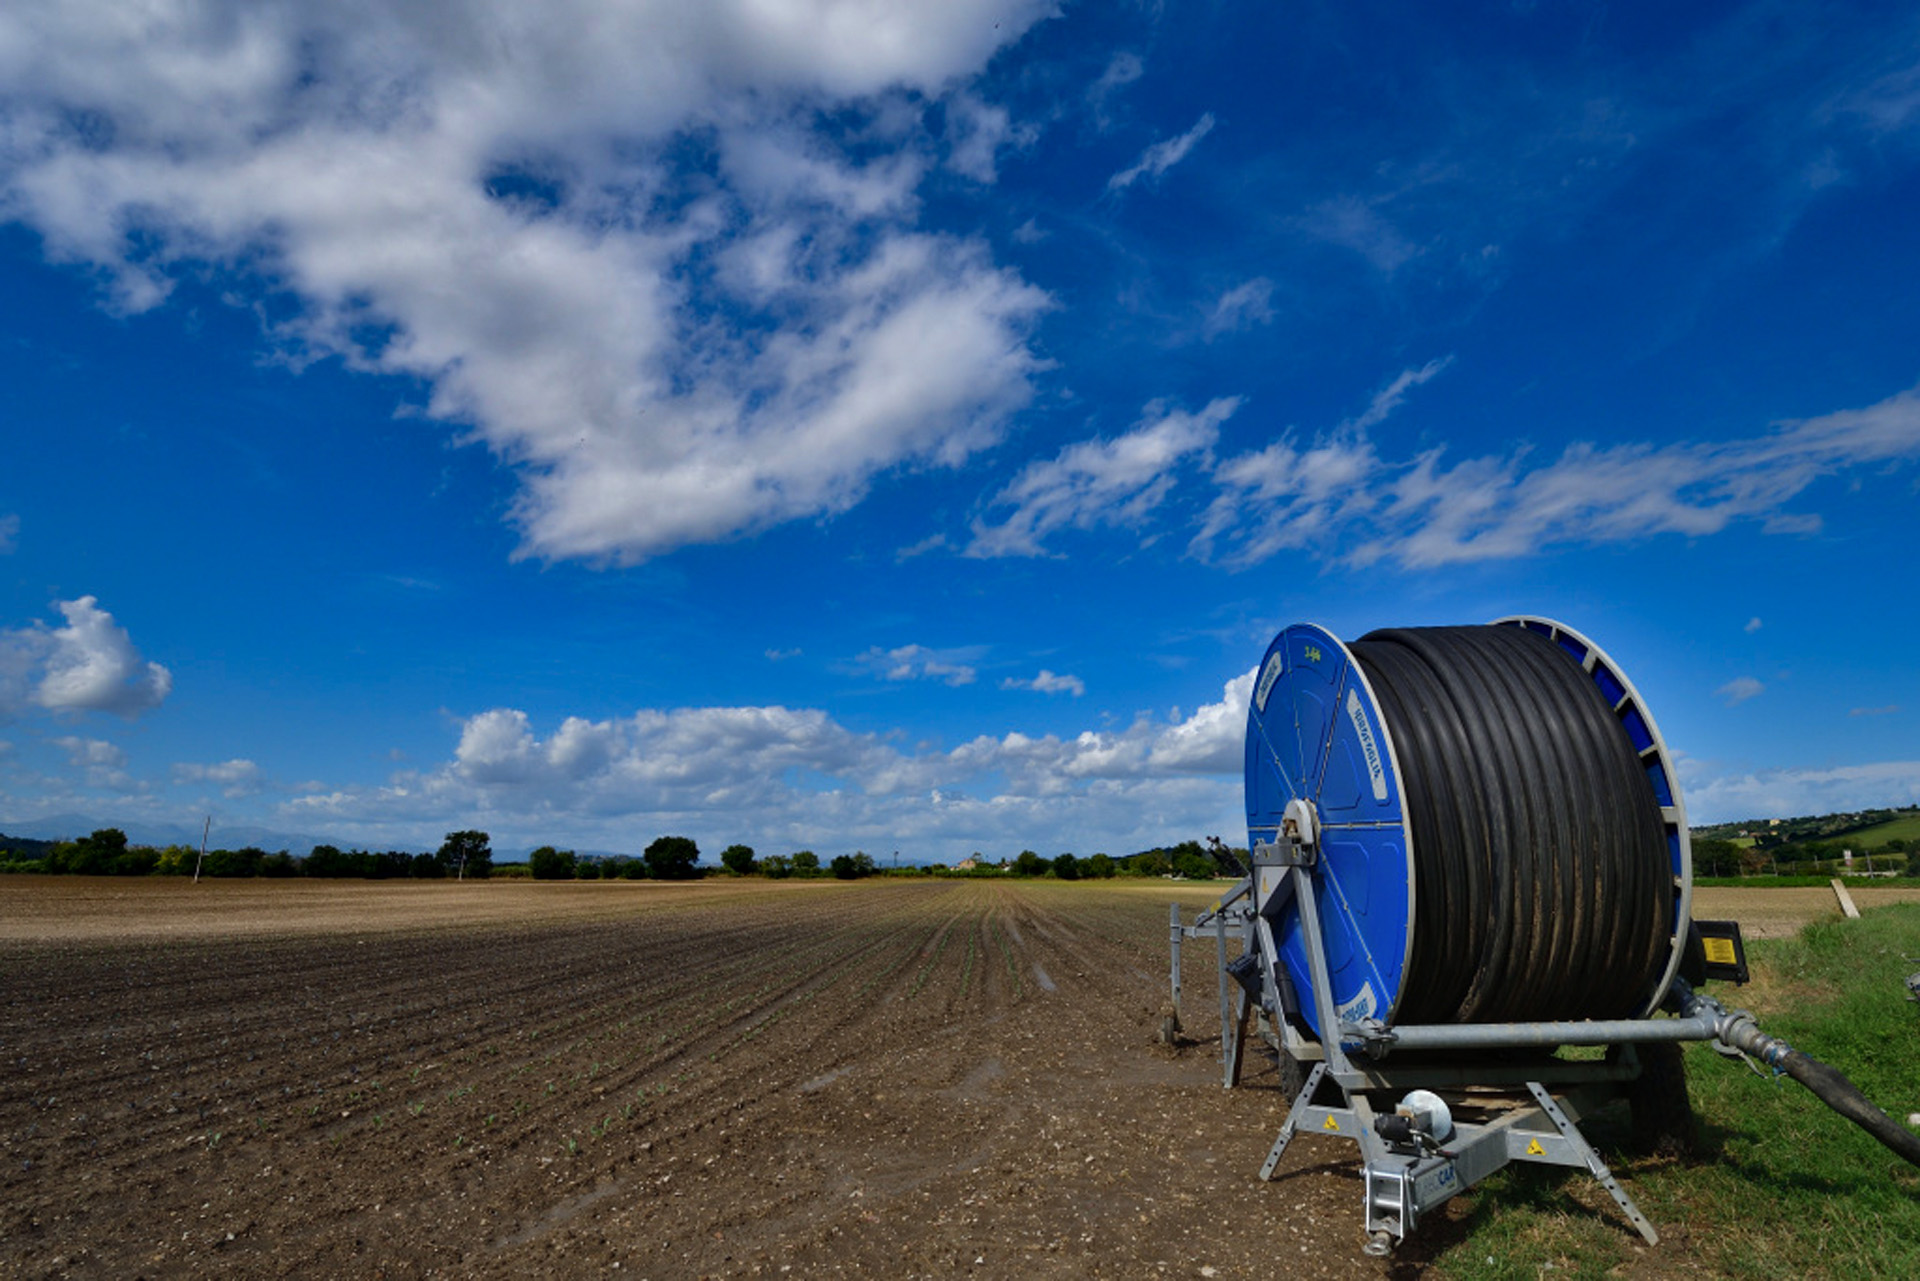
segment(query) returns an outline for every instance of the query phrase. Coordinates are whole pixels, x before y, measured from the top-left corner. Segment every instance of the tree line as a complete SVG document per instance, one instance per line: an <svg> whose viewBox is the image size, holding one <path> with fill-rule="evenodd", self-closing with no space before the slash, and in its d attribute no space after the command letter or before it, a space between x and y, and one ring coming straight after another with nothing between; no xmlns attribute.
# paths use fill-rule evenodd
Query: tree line
<svg viewBox="0 0 1920 1281"><path fill-rule="evenodd" d="M159 847L131 844L123 830L105 827L79 840L46 841L0 836L0 872L114 876L195 875L221 878L484 879L497 875L526 876L541 880L646 879L691 880L716 870L701 864L698 843L685 836L661 836L636 856L584 856L548 844L532 851L526 864L495 864L488 832L470 829L450 832L434 852L344 850L329 844L316 845L305 857L252 847L200 850L180 843ZM995 863L976 856L958 868L939 863L888 869L888 875L1053 877L1064 881L1122 876L1205 878L1237 874L1196 840L1119 857L1098 853L1082 857L1066 851L1048 858L1030 849ZM823 859L811 849L762 857L749 845L735 843L721 851L719 871L736 877L861 879L882 873L875 859L862 850Z"/></svg>

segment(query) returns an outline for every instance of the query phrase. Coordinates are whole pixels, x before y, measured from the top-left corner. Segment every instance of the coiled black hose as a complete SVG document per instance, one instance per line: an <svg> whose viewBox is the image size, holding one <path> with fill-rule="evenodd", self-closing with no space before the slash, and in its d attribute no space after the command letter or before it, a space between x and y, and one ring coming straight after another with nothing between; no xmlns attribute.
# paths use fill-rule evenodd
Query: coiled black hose
<svg viewBox="0 0 1920 1281"><path fill-rule="evenodd" d="M1660 977L1673 934L1672 874L1659 806L1632 742L1586 672L1552 640L1517 626L1388 629L1371 633L1349 647L1377 696L1397 753L1414 861L1416 901L1413 946L1395 1019L1398 1023L1493 1022L1625 1017L1639 1012Z"/></svg>

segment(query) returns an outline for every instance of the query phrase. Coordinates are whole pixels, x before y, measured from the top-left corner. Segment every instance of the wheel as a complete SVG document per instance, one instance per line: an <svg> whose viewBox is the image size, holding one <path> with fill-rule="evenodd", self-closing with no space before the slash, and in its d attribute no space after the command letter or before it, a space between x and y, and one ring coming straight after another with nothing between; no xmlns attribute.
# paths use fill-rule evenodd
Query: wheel
<svg viewBox="0 0 1920 1281"><path fill-rule="evenodd" d="M1283 1048L1276 1052L1276 1067L1281 1091L1289 1104L1296 1100L1305 1087L1308 1071L1304 1064Z"/></svg>
<svg viewBox="0 0 1920 1281"><path fill-rule="evenodd" d="M1641 1067L1641 1075L1627 1085L1626 1094L1631 1114L1633 1143L1637 1150L1658 1156L1685 1157L1693 1155L1698 1141L1697 1123L1688 1096L1682 1050L1678 1042L1655 1042L1639 1045L1635 1051Z"/></svg>

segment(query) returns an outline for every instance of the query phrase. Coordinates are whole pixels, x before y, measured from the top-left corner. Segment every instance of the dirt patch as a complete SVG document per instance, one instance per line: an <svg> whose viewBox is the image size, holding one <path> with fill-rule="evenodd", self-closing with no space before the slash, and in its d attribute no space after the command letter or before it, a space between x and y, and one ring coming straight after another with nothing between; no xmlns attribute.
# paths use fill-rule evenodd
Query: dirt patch
<svg viewBox="0 0 1920 1281"><path fill-rule="evenodd" d="M1842 914L1836 897L1829 887L1745 888L1717 887L1696 887L1693 900L1693 916L1697 919L1733 919L1740 923L1744 938L1789 937L1813 919L1837 918ZM1860 910L1897 902L1920 902L1920 886L1898 886L1848 881L1848 890Z"/></svg>
<svg viewBox="0 0 1920 1281"><path fill-rule="evenodd" d="M1360 1183L1349 1144L1303 1138L1271 1185L1254 1178L1286 1111L1271 1068L1256 1060L1246 1089L1222 1091L1215 1044L1172 1051L1153 1044L1166 989L1166 888L960 882L660 885L202 885L9 879L0 994L0 1273L15 1275L566 1275L618 1269L621 1276L866 1275L1344 1277L1413 1272L1464 1233L1471 1193L1387 1263L1362 1257ZM1187 1030L1206 1037L1211 978Z"/></svg>

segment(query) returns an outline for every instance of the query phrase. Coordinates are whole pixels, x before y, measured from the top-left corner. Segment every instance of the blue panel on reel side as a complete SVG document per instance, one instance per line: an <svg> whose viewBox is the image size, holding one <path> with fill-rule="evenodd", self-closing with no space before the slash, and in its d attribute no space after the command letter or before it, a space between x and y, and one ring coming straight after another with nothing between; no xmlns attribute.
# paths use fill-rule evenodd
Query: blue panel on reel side
<svg viewBox="0 0 1920 1281"><path fill-rule="evenodd" d="M1413 880L1398 779L1383 721L1345 646L1320 627L1302 624L1284 629L1275 639L1260 668L1249 713L1246 761L1246 796L1251 844L1275 840L1287 802L1298 797L1313 802L1320 827L1318 858L1312 874L1336 1007L1343 1018L1388 1018L1399 997L1407 951ZM1289 902L1275 923L1280 954L1299 993L1311 993L1311 980L1296 908ZM1306 1022L1318 1033L1318 1016L1310 1000L1302 1000Z"/></svg>

